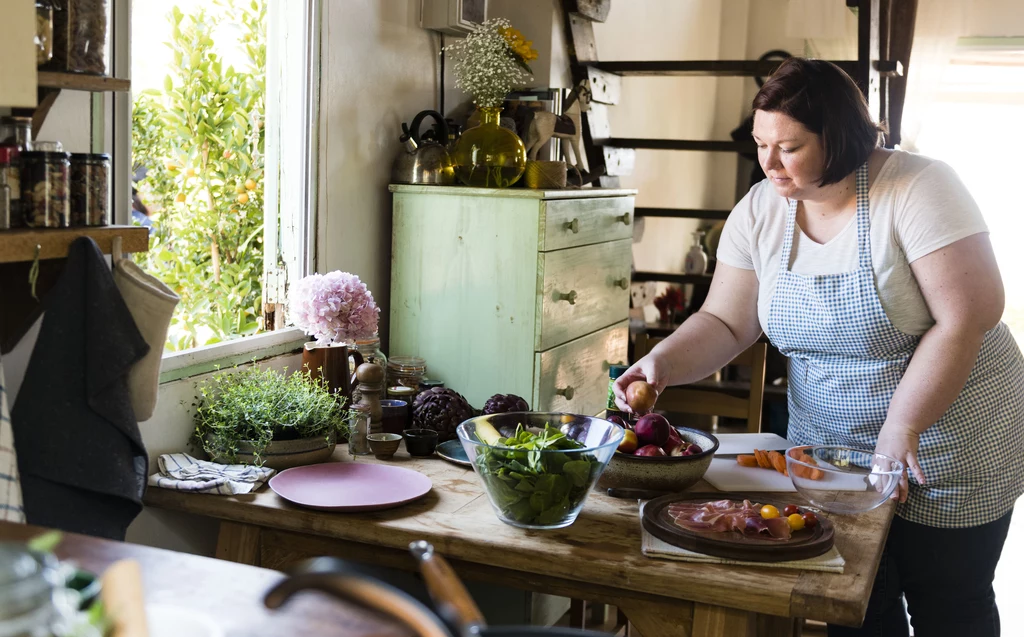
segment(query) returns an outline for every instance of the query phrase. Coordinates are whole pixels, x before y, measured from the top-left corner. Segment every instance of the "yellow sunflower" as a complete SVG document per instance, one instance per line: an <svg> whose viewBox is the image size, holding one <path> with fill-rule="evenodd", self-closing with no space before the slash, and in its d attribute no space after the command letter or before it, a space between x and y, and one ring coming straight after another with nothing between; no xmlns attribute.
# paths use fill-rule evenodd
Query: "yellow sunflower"
<svg viewBox="0 0 1024 637"><path fill-rule="evenodd" d="M513 54L517 57L524 63L537 59L538 53L532 48L532 41L526 40L524 36L519 30L512 27L501 28L501 33Z"/></svg>

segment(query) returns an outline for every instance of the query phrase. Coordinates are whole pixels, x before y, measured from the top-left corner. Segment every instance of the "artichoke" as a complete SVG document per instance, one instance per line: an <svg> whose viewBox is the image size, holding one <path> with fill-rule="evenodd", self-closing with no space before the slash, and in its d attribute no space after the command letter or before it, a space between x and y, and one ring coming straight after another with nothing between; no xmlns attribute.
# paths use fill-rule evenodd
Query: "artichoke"
<svg viewBox="0 0 1024 637"><path fill-rule="evenodd" d="M495 414L513 412L525 412L530 410L528 403L522 397L512 394L495 394L486 401L483 410L483 414Z"/></svg>
<svg viewBox="0 0 1024 637"><path fill-rule="evenodd" d="M451 389L435 387L424 391L417 395L413 403L413 425L417 428L435 429L439 434L438 441L442 442L456 438L456 430L457 426L474 415L473 409L463 396Z"/></svg>

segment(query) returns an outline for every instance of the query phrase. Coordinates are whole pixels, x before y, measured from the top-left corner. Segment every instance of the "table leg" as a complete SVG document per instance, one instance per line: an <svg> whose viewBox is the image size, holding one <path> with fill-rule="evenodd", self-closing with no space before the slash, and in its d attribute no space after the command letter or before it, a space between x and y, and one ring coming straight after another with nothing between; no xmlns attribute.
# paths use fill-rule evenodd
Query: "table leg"
<svg viewBox="0 0 1024 637"><path fill-rule="evenodd" d="M681 600L670 602L656 602L634 599L623 599L613 602L626 617L631 626L631 634L640 637L685 637L691 635L691 630L694 604Z"/></svg>
<svg viewBox="0 0 1024 637"><path fill-rule="evenodd" d="M220 521L216 552L216 558L229 561L256 566L260 566L260 546L261 528L253 525L224 521Z"/></svg>

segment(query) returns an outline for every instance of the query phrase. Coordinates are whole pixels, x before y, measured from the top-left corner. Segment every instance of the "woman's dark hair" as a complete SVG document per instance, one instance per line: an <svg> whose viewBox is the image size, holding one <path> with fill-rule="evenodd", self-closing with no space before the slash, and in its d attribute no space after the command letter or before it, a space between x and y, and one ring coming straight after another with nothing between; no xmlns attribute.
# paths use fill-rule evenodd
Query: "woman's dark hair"
<svg viewBox="0 0 1024 637"><path fill-rule="evenodd" d="M866 100L854 80L836 65L826 61L792 57L783 62L758 92L752 103L753 111L764 111L781 113L801 123L805 128L821 137L825 157L820 186L838 183L865 162L873 149L879 144L880 133L885 129L872 121Z"/></svg>

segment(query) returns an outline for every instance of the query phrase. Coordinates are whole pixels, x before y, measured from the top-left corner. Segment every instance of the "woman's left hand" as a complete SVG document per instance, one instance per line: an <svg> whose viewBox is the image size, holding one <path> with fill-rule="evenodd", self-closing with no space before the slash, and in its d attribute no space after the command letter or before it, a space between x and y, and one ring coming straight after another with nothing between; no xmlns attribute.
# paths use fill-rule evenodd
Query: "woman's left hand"
<svg viewBox="0 0 1024 637"><path fill-rule="evenodd" d="M898 498L899 502L905 502L908 494L908 469L912 471L919 484L925 484L925 477L917 459L920 434L909 427L890 423L886 423L881 429L875 449L876 453L882 454L903 462L904 468L898 488L891 496L891 500Z"/></svg>

